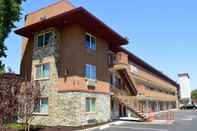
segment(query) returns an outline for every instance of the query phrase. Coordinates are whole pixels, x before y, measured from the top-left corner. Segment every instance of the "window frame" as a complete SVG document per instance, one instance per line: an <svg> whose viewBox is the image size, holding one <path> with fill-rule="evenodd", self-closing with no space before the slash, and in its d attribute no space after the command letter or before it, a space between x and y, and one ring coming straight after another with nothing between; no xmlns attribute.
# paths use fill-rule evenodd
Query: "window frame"
<svg viewBox="0 0 197 131"><path fill-rule="evenodd" d="M34 71L35 72L34 75L34 80L49 80L50 78L50 73L51 75L50 70L51 72L50 62L48 62L46 63L37 64L33 67L35 68ZM49 68L48 75L49 73L48 77L43 77L44 71L44 67L43 69L44 65L48 65L49 66L48 70ZM42 72L41 73L42 77L37 78L37 67L38 67L41 66L42 68Z"/></svg>
<svg viewBox="0 0 197 131"><path fill-rule="evenodd" d="M96 52L97 46L97 40L95 36L89 33L86 33L85 36L85 48L94 52ZM87 45L86 40L86 36L89 36L90 38L90 42L88 47L87 47L86 43ZM95 40L95 49L93 48L94 46L92 46L92 42L93 44L92 39L93 37Z"/></svg>
<svg viewBox="0 0 197 131"><path fill-rule="evenodd" d="M97 111L96 106L96 98L94 97L86 97L85 101L86 99L85 104L85 109L86 113L96 113L96 109ZM89 111L87 111L87 101L88 99L89 101L88 105L89 104L90 104L89 107ZM94 106L96 107L93 107L93 99L94 101Z"/></svg>
<svg viewBox="0 0 197 131"><path fill-rule="evenodd" d="M96 65L90 64L85 64L85 77L87 80L96 81L97 80L97 76ZM90 77L91 78L88 78L86 72L87 74L87 68L88 66L90 73L89 71ZM93 72L92 74L93 69L95 69L95 78L92 77ZM92 68L93 66L94 68Z"/></svg>
<svg viewBox="0 0 197 131"><path fill-rule="evenodd" d="M34 105L34 109L33 114L46 114L47 115L49 111L49 102L48 97L42 97L39 101L39 109L38 110L40 111L37 112L35 111L36 103ZM47 99L47 112L41 112L42 101L45 100Z"/></svg>
<svg viewBox="0 0 197 131"><path fill-rule="evenodd" d="M45 43L45 38L47 33L52 33L52 37L51 35L52 38L54 34L54 31L49 30L51 31L46 31L38 34L36 37L36 48L40 49L45 47L49 46L50 42L50 39L49 42L46 46ZM38 38L41 36L43 36L42 45L40 48L38 45Z"/></svg>
<svg viewBox="0 0 197 131"><path fill-rule="evenodd" d="M113 65L117 63L116 54L112 52L109 52L108 55L108 65Z"/></svg>

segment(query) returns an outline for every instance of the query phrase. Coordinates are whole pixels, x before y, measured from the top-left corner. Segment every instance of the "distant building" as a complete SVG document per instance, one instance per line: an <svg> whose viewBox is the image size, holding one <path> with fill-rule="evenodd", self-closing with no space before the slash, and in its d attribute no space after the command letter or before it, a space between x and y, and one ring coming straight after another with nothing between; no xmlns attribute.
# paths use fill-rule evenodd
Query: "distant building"
<svg viewBox="0 0 197 131"><path fill-rule="evenodd" d="M186 104L191 103L191 94L190 81L188 73L184 73L177 75L179 76L180 86L180 100L181 104Z"/></svg>

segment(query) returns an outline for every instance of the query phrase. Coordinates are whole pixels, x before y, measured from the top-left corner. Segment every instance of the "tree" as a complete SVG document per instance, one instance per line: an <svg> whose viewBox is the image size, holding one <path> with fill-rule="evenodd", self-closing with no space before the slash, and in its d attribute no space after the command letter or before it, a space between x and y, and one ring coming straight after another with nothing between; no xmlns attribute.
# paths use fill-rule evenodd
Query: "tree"
<svg viewBox="0 0 197 131"><path fill-rule="evenodd" d="M191 94L192 95L192 99L197 99L197 89L195 90L193 90Z"/></svg>
<svg viewBox="0 0 197 131"><path fill-rule="evenodd" d="M25 127L25 131L30 131L30 127L31 123L34 118L34 111L36 104L37 103L39 102L41 98L41 94L42 90L39 84L39 82L35 81L33 82L23 82L22 84L18 98L18 114L19 120L23 123Z"/></svg>
<svg viewBox="0 0 197 131"><path fill-rule="evenodd" d="M20 20L20 18L21 12L20 14L21 9L21 5L24 0L0 0L0 73L4 72L4 68L5 66L2 62L2 58L5 58L6 56L5 50L7 50L7 48L4 43L5 40L10 32L11 32L12 28L15 28L15 22Z"/></svg>
<svg viewBox="0 0 197 131"><path fill-rule="evenodd" d="M17 96L19 93L21 81L18 76L17 76L14 74L5 74L0 77L0 130L5 130L6 124L11 121L15 116L16 118L17 110L18 100Z"/></svg>

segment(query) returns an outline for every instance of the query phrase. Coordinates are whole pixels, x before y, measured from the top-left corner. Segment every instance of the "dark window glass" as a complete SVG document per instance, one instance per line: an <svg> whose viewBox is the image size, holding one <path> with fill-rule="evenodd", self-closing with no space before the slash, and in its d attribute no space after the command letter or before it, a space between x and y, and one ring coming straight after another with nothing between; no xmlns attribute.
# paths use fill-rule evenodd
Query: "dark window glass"
<svg viewBox="0 0 197 131"><path fill-rule="evenodd" d="M37 45L40 49L40 47L44 47L43 46L44 35L40 35L39 37L38 35L38 39L37 43L38 41Z"/></svg>
<svg viewBox="0 0 197 131"><path fill-rule="evenodd" d="M88 36L86 33L85 43L85 47L88 48L92 48L90 46L91 42L91 38L89 34Z"/></svg>
<svg viewBox="0 0 197 131"><path fill-rule="evenodd" d="M86 112L90 112L90 98L86 98Z"/></svg>
<svg viewBox="0 0 197 131"><path fill-rule="evenodd" d="M40 101L37 101L39 102L35 103L34 108L34 112L39 113L40 111Z"/></svg>
<svg viewBox="0 0 197 131"><path fill-rule="evenodd" d="M49 78L49 64L44 64L43 67L43 78Z"/></svg>
<svg viewBox="0 0 197 131"><path fill-rule="evenodd" d="M86 34L85 39L85 47L94 51L96 51L96 38L90 35L91 34Z"/></svg>
<svg viewBox="0 0 197 131"><path fill-rule="evenodd" d="M45 34L45 38L44 45L48 45L50 42L52 38L52 32L49 32Z"/></svg>
<svg viewBox="0 0 197 131"><path fill-rule="evenodd" d="M96 80L96 66L88 64L86 64L85 67L85 77L90 80Z"/></svg>
<svg viewBox="0 0 197 131"><path fill-rule="evenodd" d="M96 41L95 37L91 37L91 49L95 51L96 51Z"/></svg>

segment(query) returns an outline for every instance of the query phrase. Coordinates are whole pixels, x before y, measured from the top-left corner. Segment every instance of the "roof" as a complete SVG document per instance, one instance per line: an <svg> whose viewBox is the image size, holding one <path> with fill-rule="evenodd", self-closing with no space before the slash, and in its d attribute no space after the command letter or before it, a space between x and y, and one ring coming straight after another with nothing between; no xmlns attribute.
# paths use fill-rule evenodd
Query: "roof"
<svg viewBox="0 0 197 131"><path fill-rule="evenodd" d="M110 44L123 45L128 44L128 40L120 35L114 31L100 20L94 16L85 9L83 7L79 7L74 9L55 16L36 23L29 25L15 31L15 33L25 37L30 37L35 33L41 30L51 27L58 26L56 27L61 27L65 25L66 24L72 24L74 23L79 24L84 27L90 32L98 35L104 39Z"/></svg>
<svg viewBox="0 0 197 131"><path fill-rule="evenodd" d="M62 2L64 2L69 5L73 7L74 9L75 7L75 6L67 0L60 0L55 3L51 4L47 6L34 11L27 14L26 16L36 13L42 10L56 5Z"/></svg>
<svg viewBox="0 0 197 131"><path fill-rule="evenodd" d="M179 88L179 84L170 78L166 75L161 72L149 64L144 61L140 58L135 55L127 50L121 47L120 46L119 51L126 52L124 53L128 54L128 59L130 60L137 65L138 65L143 68L146 69L154 74L155 74L161 78L162 79L177 87L178 88Z"/></svg>

